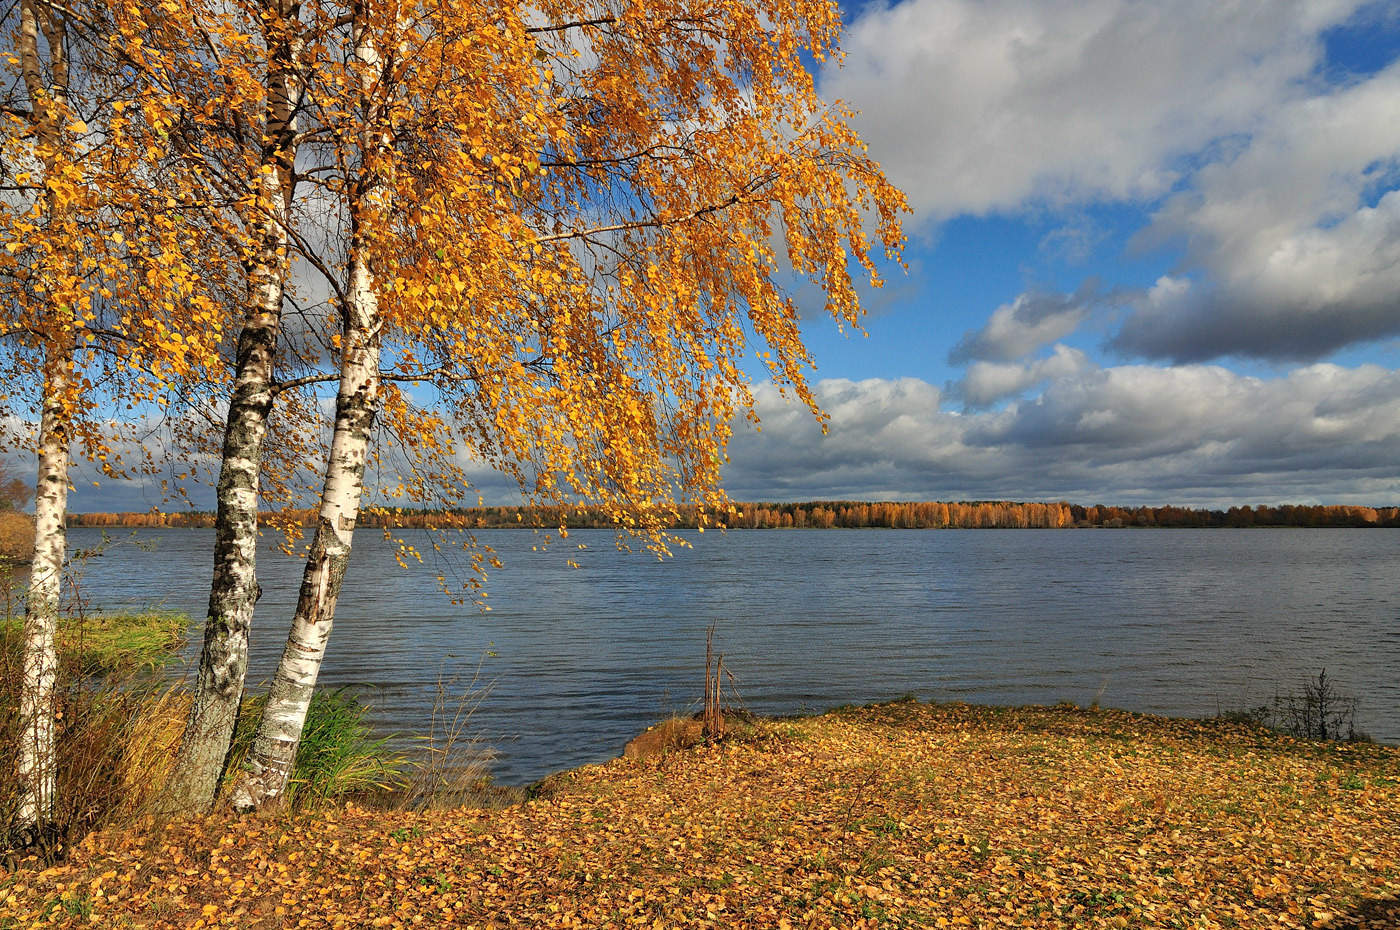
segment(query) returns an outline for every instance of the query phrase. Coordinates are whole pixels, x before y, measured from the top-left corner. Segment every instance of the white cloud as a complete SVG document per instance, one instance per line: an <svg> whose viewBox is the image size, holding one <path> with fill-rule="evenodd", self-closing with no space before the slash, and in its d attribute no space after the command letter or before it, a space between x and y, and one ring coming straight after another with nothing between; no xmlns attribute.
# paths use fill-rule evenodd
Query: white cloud
<svg viewBox="0 0 1400 930"><path fill-rule="evenodd" d="M821 381L817 386L818 401L831 413L830 433L825 438L805 410L783 403L769 384L758 387L763 432L742 431L735 437L725 483L735 499L897 498L1005 498L1203 505L1307 500L1400 503L1393 462L1400 460L1400 374L1373 365L1349 369L1320 363L1272 380L1247 377L1216 366L1080 366L1053 377L1042 396L995 411L962 414L942 409L939 390L919 380Z"/></svg>
<svg viewBox="0 0 1400 930"><path fill-rule="evenodd" d="M1230 354L1289 359L1316 359L1346 345L1400 334L1400 190L1375 195L1394 183L1400 170L1400 124L1395 103L1400 97L1400 63L1360 83L1280 108L1238 154L1201 169L1188 190L1169 199L1140 238L1146 245L1180 238L1186 243L1189 276L1164 279L1113 340L1118 348L1145 356L1192 362Z"/></svg>
<svg viewBox="0 0 1400 930"><path fill-rule="evenodd" d="M1111 0L906 0L893 6L871 6L851 24L843 44L849 53L843 69L829 68L822 75L823 94L844 100L862 112L857 125L894 180L905 189L923 220L1018 209L1030 202L1064 203L1159 197L1181 176L1181 160L1230 135L1253 132L1261 118L1284 101L1298 98L1322 56L1319 31L1349 18L1361 0L1278 0L1268 3L1222 3L1217 0L1183 0L1172 4Z"/></svg>
<svg viewBox="0 0 1400 930"><path fill-rule="evenodd" d="M1084 321L1095 306L1108 298L1097 295L1095 282L1090 281L1074 295L1038 293L1023 293L1010 303L999 306L982 329L966 333L950 353L949 360L954 364L975 360L1006 362L1021 358L1071 333Z"/></svg>
<svg viewBox="0 0 1400 930"><path fill-rule="evenodd" d="M1057 343L1049 357L1025 363L1005 362L977 362L970 365L964 378L957 386L957 393L968 407L987 407L1051 379L1062 378L1090 368L1092 364L1083 352Z"/></svg>

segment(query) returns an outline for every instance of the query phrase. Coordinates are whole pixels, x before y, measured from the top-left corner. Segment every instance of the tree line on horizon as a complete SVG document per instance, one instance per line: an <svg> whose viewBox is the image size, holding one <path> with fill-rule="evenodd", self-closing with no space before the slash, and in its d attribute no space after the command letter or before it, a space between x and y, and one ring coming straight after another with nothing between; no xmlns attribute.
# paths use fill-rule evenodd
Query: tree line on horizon
<svg viewBox="0 0 1400 930"><path fill-rule="evenodd" d="M1400 508L1350 505L1278 505L1234 506L1227 509L1136 506L1079 505L1062 502L967 501L888 502L850 501L814 501L789 503L734 503L729 513L703 520L696 507L681 507L667 527L675 530L715 525L736 529L866 528L965 529L1132 527L1400 527ZM485 506L439 510L411 509L370 509L361 515L359 525L384 529L464 530L506 528L610 528L616 525L608 513L597 509L562 506ZM97 512L69 515L70 527L126 527L213 528L216 516L213 511L151 512ZM276 522L310 526L316 513L308 509L279 510Z"/></svg>

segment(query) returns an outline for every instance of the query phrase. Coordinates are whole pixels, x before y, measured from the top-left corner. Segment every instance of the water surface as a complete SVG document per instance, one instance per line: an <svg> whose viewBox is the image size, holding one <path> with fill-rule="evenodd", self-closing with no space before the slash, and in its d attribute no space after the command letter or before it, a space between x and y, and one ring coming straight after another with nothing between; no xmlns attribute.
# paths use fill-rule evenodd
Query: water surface
<svg viewBox="0 0 1400 930"><path fill-rule="evenodd" d="M744 705L759 713L805 712L901 696L1005 704L1093 701L1144 712L1199 716L1263 703L1323 668L1360 701L1356 726L1382 741L1400 743L1400 529L1185 529L1177 530L808 530L687 534L695 546L662 563L645 553L619 553L607 531L577 531L544 553L530 551L540 539L524 529L480 532L506 564L488 579L490 612L451 606L432 584L438 571L463 574L464 557L402 570L380 533L360 531L321 681L363 687L380 729L408 736L428 729L442 681L450 694L442 709L454 713L473 678L489 691L476 704L471 729L497 747L496 778L505 783L527 782L559 769L616 755L631 736L661 716L693 710L702 691L705 631L712 622ZM116 543L80 566L79 586L92 607L106 609L157 604L203 618L211 570L212 530L112 531ZM263 592L252 637L250 680L268 680L280 653L300 577L300 562L275 553L269 542L259 562ZM70 544L87 549L101 541L98 529L73 529Z"/></svg>

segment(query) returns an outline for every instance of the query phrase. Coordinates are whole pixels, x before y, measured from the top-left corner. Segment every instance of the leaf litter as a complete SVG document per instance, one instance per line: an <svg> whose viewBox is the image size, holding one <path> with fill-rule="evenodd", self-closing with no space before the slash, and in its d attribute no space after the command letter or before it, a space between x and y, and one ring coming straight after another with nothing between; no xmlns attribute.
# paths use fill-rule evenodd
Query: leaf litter
<svg viewBox="0 0 1400 930"><path fill-rule="evenodd" d="M0 873L0 927L85 926L148 928L636 927L1321 928L1395 930L1400 919L1400 749L1369 744L1304 742L1240 723L1180 720L1074 707L993 708L903 701L806 718L758 721L749 736L639 760L620 759L551 776L522 805L496 810L385 812L354 806L312 814L214 818L91 836L60 866Z"/></svg>

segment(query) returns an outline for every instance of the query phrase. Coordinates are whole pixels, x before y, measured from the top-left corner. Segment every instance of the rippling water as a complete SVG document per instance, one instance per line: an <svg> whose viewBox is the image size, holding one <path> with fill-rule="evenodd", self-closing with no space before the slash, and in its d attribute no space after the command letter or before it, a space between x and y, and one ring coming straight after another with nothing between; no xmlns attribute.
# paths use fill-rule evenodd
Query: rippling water
<svg viewBox="0 0 1400 930"><path fill-rule="evenodd" d="M608 531L578 531L544 554L530 551L538 538L524 529L481 532L507 564L489 580L491 612L450 606L431 584L440 566L401 570L377 532L360 532L321 683L362 686L382 730L405 735L426 731L442 679L489 688L475 709L471 729L498 748L497 780L519 784L559 769L614 756L632 735L664 715L693 710L702 691L705 631L712 622L745 706L759 713L790 713L902 696L1006 704L1076 701L1172 715L1202 715L1264 703L1323 668L1360 701L1356 726L1385 742L1400 742L1400 530L1299 529L1084 531L742 531L689 535L695 546L666 561L617 551ZM96 609L158 604L203 618L211 569L212 530L147 530L120 540L81 568L81 588ZM264 591L253 633L250 681L267 680L275 667L296 593L301 564L266 548L259 567ZM101 539L96 529L70 532L73 547L91 547Z"/></svg>

